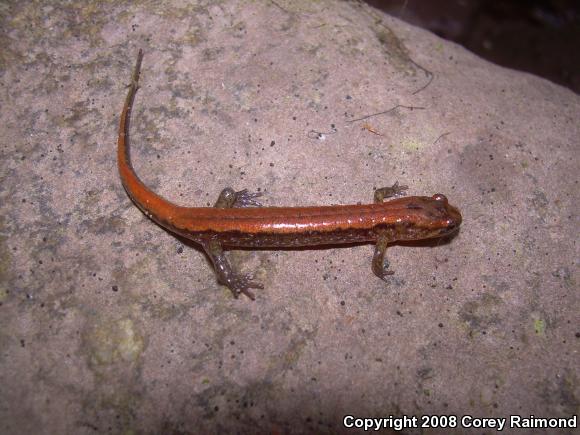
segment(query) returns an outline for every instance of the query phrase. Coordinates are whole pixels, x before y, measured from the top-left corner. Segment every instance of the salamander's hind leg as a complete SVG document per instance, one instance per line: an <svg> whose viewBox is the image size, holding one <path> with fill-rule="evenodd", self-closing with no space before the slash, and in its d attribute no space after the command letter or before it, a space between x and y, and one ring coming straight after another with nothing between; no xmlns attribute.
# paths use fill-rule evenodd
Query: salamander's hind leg
<svg viewBox="0 0 580 435"><path fill-rule="evenodd" d="M373 256L372 263L372 269L373 273L381 279L386 281L386 277L395 273L389 269L389 263L385 256L386 249L388 244L390 240L386 234L382 234L378 237Z"/></svg>
<svg viewBox="0 0 580 435"><path fill-rule="evenodd" d="M241 292L251 299L255 300L253 293L248 289L253 288L262 289L264 288L262 284L254 280L252 274L240 274L234 271L224 252L220 243L216 240L201 243L213 263L219 282L227 286L237 298ZM251 193L245 189L237 192L228 187L222 190L214 206L216 208L253 207L259 207L263 205L254 199L263 195L261 192Z"/></svg>
<svg viewBox="0 0 580 435"><path fill-rule="evenodd" d="M399 185L397 181L393 186L389 187L385 187L376 189L374 193L374 203L382 203L385 199L396 196L404 196L406 192L403 192L409 188L405 185Z"/></svg>
<svg viewBox="0 0 580 435"><path fill-rule="evenodd" d="M234 271L223 250L221 244L217 241L210 241L201 243L204 249L211 260L214 266L219 282L227 286L232 292L236 299L242 293L254 301L256 296L248 289L254 288L259 290L264 288L262 284L254 280L252 274L240 274Z"/></svg>
<svg viewBox="0 0 580 435"><path fill-rule="evenodd" d="M252 207L262 207L261 203L254 199L263 195L261 192L251 193L246 189L237 192L229 187L222 190L214 206L216 208Z"/></svg>

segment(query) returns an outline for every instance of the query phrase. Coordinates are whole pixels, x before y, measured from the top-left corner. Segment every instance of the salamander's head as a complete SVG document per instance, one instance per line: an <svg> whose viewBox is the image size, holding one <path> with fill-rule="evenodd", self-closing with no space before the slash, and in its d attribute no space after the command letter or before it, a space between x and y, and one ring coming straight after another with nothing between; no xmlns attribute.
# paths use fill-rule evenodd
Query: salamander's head
<svg viewBox="0 0 580 435"><path fill-rule="evenodd" d="M431 197L410 197L406 203L407 213L407 220L410 224L400 229L399 240L413 240L433 238L446 236L451 234L458 230L462 222L462 218L461 214L457 208L449 204L445 195L441 194L436 194Z"/></svg>
<svg viewBox="0 0 580 435"><path fill-rule="evenodd" d="M462 216L458 209L454 206L450 205L445 195L441 194L435 194L432 198L436 204L441 204L438 206L434 206L443 214L443 219L441 222L441 226L439 235L446 235L451 234L458 230L462 222Z"/></svg>

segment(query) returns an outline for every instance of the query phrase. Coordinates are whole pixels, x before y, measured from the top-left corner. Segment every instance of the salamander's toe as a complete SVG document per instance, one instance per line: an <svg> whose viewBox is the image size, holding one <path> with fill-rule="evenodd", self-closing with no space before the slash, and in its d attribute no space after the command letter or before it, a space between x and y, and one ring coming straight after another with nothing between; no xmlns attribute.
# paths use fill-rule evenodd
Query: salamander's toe
<svg viewBox="0 0 580 435"><path fill-rule="evenodd" d="M263 196L262 192L250 192L246 189L236 192L235 193L235 200L234 207L260 207L263 205L259 202L254 199Z"/></svg>
<svg viewBox="0 0 580 435"><path fill-rule="evenodd" d="M246 274L238 276L233 280L231 284L231 288L233 292L236 297L240 294L244 294L251 299L255 301L255 296L249 289L253 288L256 289L264 289L264 285L261 283L255 280L252 274Z"/></svg>

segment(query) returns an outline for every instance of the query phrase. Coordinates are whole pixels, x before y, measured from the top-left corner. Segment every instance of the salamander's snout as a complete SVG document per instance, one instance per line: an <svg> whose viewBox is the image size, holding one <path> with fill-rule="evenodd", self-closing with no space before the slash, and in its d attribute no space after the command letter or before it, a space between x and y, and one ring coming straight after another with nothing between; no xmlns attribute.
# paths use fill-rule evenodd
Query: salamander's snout
<svg viewBox="0 0 580 435"><path fill-rule="evenodd" d="M449 234L457 230L460 226L462 222L462 216L458 209L450 205L447 205L448 216L446 220L446 229Z"/></svg>
<svg viewBox="0 0 580 435"><path fill-rule="evenodd" d="M462 216L457 208L449 204L448 200L446 196L442 194L436 194L431 198L442 204L444 208L446 215L444 232L447 234L451 233L457 230L460 226L462 222Z"/></svg>

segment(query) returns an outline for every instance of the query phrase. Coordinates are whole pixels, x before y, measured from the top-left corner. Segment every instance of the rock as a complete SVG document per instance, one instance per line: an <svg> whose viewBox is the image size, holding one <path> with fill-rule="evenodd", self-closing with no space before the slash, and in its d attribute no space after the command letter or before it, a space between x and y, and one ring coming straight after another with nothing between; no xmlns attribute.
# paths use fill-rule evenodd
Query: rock
<svg viewBox="0 0 580 435"><path fill-rule="evenodd" d="M90 3L12 4L0 12L2 27L0 131L2 146L0 302L2 403L0 418L3 433L75 433L93 431L171 433L253 432L342 433L344 416L479 415L502 418L514 414L569 418L576 414L579 400L577 238L580 97L541 78L489 64L456 45L357 2L256 1L102 6ZM395 276L386 284L370 273L371 247L363 246L330 249L232 252L233 260L245 270L256 270L266 286L254 302L234 298L218 283L204 255L152 223L129 201L118 179L115 154L118 118L138 48L145 50L141 87L135 104L132 132L134 164L139 175L154 191L183 206L211 206L224 186L264 191L265 206L371 203L374 188L402 182L414 196L443 193L464 213L459 235L442 243L397 245L387 251ZM131 358L113 341L89 341L86 337L118 336L119 325L130 325ZM94 364L95 351L106 350L106 363Z"/></svg>

